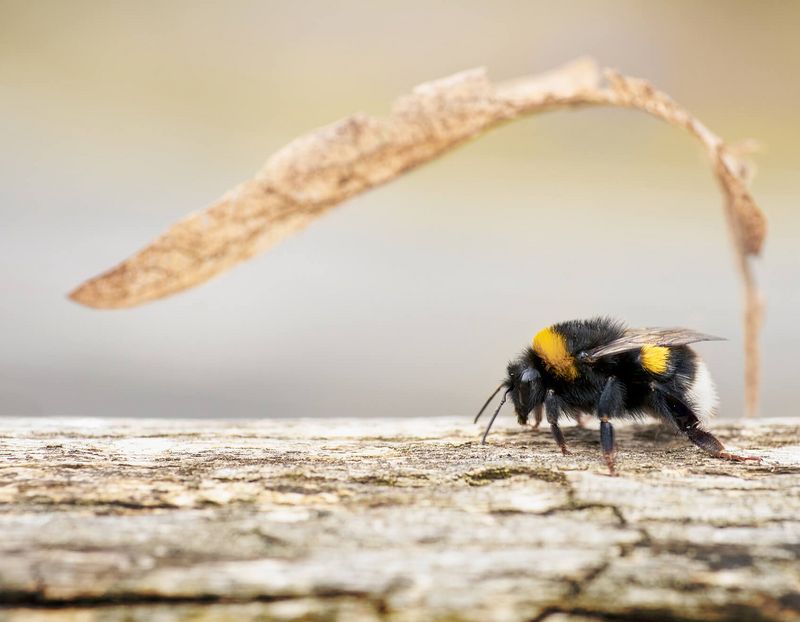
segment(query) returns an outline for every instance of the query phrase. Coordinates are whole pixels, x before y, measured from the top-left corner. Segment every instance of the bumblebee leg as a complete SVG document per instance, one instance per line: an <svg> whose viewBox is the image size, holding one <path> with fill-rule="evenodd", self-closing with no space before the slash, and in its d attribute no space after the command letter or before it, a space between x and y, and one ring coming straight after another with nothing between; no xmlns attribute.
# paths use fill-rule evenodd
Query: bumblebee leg
<svg viewBox="0 0 800 622"><path fill-rule="evenodd" d="M563 433L558 424L558 420L562 410L559 399L551 388L547 393L545 399L544 408L547 420L550 425L552 434L562 452L563 455L570 455L571 453L567 448Z"/></svg>
<svg viewBox="0 0 800 622"><path fill-rule="evenodd" d="M699 427L699 420L697 425L685 431L689 439L696 445L711 455L723 459L738 462L755 461L759 463L763 461L761 457L738 455L725 450L724 446L714 435Z"/></svg>
<svg viewBox="0 0 800 622"><path fill-rule="evenodd" d="M586 429L586 425L583 414L578 414L575 418L577 426L582 429Z"/></svg>
<svg viewBox="0 0 800 622"><path fill-rule="evenodd" d="M703 429L699 420L689 407L681 401L670 395L659 392L661 411L666 413L679 430L685 434L691 442L710 455L723 459L738 462L753 461L762 462L762 458L758 457L738 455L727 451L722 443L711 433Z"/></svg>
<svg viewBox="0 0 800 622"><path fill-rule="evenodd" d="M624 396L623 387L615 377L611 376L607 380L598 402L598 414L600 418L600 437L603 456L608 467L611 475L616 475L615 464L616 451L614 429L608 417L622 413L624 405Z"/></svg>
<svg viewBox="0 0 800 622"><path fill-rule="evenodd" d="M533 428L538 428L541 424L543 413L542 414L543 408L542 404L535 407L533 412L534 416L534 421Z"/></svg>
<svg viewBox="0 0 800 622"><path fill-rule="evenodd" d="M615 462L616 451L614 430L612 425L607 417L603 417L600 421L600 437L603 456L608 467L610 475L616 475Z"/></svg>

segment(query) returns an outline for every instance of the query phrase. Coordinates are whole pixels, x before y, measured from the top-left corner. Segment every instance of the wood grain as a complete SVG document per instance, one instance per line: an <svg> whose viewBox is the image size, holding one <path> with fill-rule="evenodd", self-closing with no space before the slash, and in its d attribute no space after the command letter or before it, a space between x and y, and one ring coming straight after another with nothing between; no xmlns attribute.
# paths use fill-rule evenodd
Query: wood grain
<svg viewBox="0 0 800 622"><path fill-rule="evenodd" d="M574 455L562 457L546 431L503 426L481 447L479 429L459 418L386 420L156 421L0 418L0 621L199 620L480 620L484 621L617 619L622 620L800 620L800 419L778 419L717 424L713 430L730 446L765 457L764 464L735 464L713 459L658 425L622 425L618 432L620 477L608 477L599 458L598 430L567 428L566 436Z"/></svg>

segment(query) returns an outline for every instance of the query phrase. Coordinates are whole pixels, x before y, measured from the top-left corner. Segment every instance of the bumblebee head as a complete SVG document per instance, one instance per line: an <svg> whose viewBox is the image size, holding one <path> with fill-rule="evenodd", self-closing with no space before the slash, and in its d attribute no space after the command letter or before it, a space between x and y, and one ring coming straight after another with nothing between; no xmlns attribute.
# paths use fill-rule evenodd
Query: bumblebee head
<svg viewBox="0 0 800 622"><path fill-rule="evenodd" d="M484 433L482 442L484 442L500 410L510 395L519 423L527 423L528 416L535 406L544 400L544 390L541 380L541 374L536 368L536 364L527 353L516 360L509 363L506 369L506 378L494 391L486 401L474 419L476 423L480 417L497 394L504 390L501 401L492 416Z"/></svg>
<svg viewBox="0 0 800 622"><path fill-rule="evenodd" d="M513 403L518 422L522 424L527 422L528 416L535 406L544 400L544 390L541 380L541 375L530 357L525 356L507 365L507 375L504 385L507 389Z"/></svg>

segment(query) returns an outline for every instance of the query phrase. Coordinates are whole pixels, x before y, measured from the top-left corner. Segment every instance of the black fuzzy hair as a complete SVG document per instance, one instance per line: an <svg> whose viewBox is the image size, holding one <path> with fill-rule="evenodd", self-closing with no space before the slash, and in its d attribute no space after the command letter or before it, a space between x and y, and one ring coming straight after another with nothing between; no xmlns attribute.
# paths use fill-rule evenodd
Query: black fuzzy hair
<svg viewBox="0 0 800 622"><path fill-rule="evenodd" d="M565 337L569 351L574 354L584 350L588 350L615 340L623 336L626 328L624 322L605 316L599 316L583 320L579 319L562 322L553 325L552 329Z"/></svg>

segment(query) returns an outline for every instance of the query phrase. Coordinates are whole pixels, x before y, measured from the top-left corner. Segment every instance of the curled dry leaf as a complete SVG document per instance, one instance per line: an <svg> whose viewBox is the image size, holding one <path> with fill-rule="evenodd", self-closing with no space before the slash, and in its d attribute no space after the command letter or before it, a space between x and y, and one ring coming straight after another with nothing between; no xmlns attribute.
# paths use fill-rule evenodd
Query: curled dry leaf
<svg viewBox="0 0 800 622"><path fill-rule="evenodd" d="M758 342L763 304L755 282L750 259L761 251L766 232L766 219L747 189L752 172L741 156L741 149L730 148L678 103L643 80L627 77L607 69L603 75L593 60L583 58L547 73L493 85L483 69L470 70L416 87L411 94L399 99L387 119L357 114L295 140L271 157L255 177L227 193L210 207L181 220L145 248L116 267L82 284L69 295L77 302L96 308L123 308L145 303L197 285L276 244L345 200L389 180L502 123L530 114L565 108L605 105L638 109L688 131L703 144L723 192L725 211L745 289L746 379L746 402L749 415L756 411L758 391Z"/></svg>

